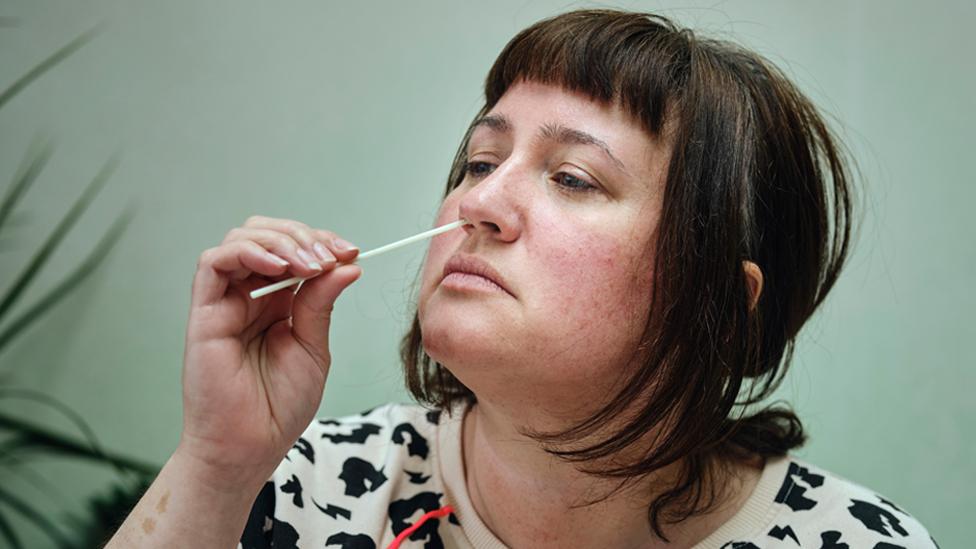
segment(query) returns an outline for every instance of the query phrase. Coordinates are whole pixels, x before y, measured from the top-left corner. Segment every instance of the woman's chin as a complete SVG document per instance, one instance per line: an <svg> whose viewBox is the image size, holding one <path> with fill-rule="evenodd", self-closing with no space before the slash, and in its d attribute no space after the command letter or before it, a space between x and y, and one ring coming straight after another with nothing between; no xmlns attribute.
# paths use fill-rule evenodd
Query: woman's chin
<svg viewBox="0 0 976 549"><path fill-rule="evenodd" d="M461 363L465 364L496 363L504 352L516 349L515 340L520 334L518 318L513 318L511 310L500 310L497 303L491 303L486 300L457 299L456 297L435 292L422 306L419 315L423 344L427 354L442 364Z"/></svg>
<svg viewBox="0 0 976 549"><path fill-rule="evenodd" d="M495 363L500 359L499 352L498 336L476 321L459 319L456 323L445 320L422 322L422 340L425 351L433 359L441 364L470 367Z"/></svg>

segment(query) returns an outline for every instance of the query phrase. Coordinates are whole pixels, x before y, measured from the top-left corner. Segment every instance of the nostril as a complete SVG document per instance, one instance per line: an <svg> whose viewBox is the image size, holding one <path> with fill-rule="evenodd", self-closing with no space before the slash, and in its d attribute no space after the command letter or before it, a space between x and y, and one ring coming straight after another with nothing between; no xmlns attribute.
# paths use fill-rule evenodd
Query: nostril
<svg viewBox="0 0 976 549"><path fill-rule="evenodd" d="M479 230L484 230L494 234L502 232L501 227L496 223L488 221L479 221L475 222L470 222L462 227L466 232L471 232Z"/></svg>

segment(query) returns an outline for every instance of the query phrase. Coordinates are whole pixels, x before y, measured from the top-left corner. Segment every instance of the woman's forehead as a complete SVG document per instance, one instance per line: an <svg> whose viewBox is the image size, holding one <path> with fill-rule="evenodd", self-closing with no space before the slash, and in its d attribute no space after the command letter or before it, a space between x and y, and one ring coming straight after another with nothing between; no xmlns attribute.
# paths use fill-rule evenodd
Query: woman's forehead
<svg viewBox="0 0 976 549"><path fill-rule="evenodd" d="M619 104L599 101L558 85L529 81L519 81L508 89L495 105L472 123L472 139L480 139L492 136L543 138L565 144L592 146L603 154L614 167L630 175L645 174L654 167L670 159L670 147L661 139L654 137L642 123Z"/></svg>
<svg viewBox="0 0 976 549"><path fill-rule="evenodd" d="M487 114L502 112L523 106L528 106L538 112L568 118L609 118L628 125L640 126L639 120L625 109L618 100L604 101L594 98L583 92L574 90L557 83L549 83L525 79L514 82L491 108Z"/></svg>

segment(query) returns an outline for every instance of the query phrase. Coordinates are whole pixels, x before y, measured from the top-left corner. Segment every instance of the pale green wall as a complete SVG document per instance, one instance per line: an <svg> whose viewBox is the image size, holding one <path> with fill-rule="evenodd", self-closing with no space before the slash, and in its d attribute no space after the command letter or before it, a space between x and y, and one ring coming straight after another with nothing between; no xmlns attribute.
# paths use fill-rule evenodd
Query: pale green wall
<svg viewBox="0 0 976 549"><path fill-rule="evenodd" d="M0 28L0 83L5 84L98 20L107 20L107 32L0 111L0 181L8 181L34 132L47 131L59 140L53 163L25 201L14 250L3 242L0 279L4 287L105 158L121 148L123 164L30 295L35 297L81 258L128 199L141 203L138 218L98 276L0 358L0 374L59 397L88 419L107 446L162 463L174 446L181 426L180 369L191 278L197 256L252 213L292 218L337 231L367 249L429 226L450 159L467 122L477 109L484 74L501 48L518 30L547 15L586 4L513 0L494 2L196 2L3 0L0 12L8 26ZM661 11L697 29L743 41L779 62L821 106L838 119L868 183L864 229L852 260L821 315L806 327L795 366L780 394L794 402L811 433L811 443L797 455L882 492L917 515L944 547L968 547L964 527L975 508L973 369L976 251L967 214L976 198L971 164L976 86L973 2L930 3L884 0L811 2L755 1L698 2L625 2L616 6ZM371 261L362 280L341 298L334 316L334 365L321 414L345 414L404 397L395 348L407 318L410 287L424 250L416 247ZM105 477L97 471L54 461L38 463L36 472L68 490L73 506ZM66 423L34 406L16 405L36 420L68 430ZM2 471L4 485L23 485Z"/></svg>

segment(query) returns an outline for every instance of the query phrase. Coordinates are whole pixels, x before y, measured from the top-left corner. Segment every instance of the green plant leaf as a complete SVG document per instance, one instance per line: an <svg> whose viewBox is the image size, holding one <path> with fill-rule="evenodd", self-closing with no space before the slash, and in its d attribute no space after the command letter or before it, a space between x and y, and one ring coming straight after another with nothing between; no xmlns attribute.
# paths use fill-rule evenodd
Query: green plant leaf
<svg viewBox="0 0 976 549"><path fill-rule="evenodd" d="M4 504L12 510L20 514L29 521L37 526L42 532L59 545L63 546L69 543L67 539L56 525L45 517L42 513L23 500L1 486L0 487L0 504Z"/></svg>
<svg viewBox="0 0 976 549"><path fill-rule="evenodd" d="M46 449L112 466L118 469L129 470L143 474L156 474L160 467L132 458L94 450L90 447L64 436L42 428L34 426L5 414L0 414L0 428L26 432L26 435L20 433L21 440L26 440L25 444L36 446L42 446Z"/></svg>
<svg viewBox="0 0 976 549"><path fill-rule="evenodd" d="M50 503L56 505L65 500L65 496L62 490L47 479L33 468L34 463L20 457L8 454L0 457L4 461L0 462L4 466L9 470L16 473L19 478L32 487L38 492L45 495Z"/></svg>
<svg viewBox="0 0 976 549"><path fill-rule="evenodd" d="M85 516L67 516L66 523L73 525L72 533L75 537L74 544L64 549L88 549L92 547L100 547L114 534L151 485L153 478L149 477L141 477L132 485L112 484L106 492L97 494L88 499Z"/></svg>
<svg viewBox="0 0 976 549"><path fill-rule="evenodd" d="M20 315L9 322L8 326L0 332L0 355L15 337L41 318L50 309L59 303L69 294L81 286L85 279L91 275L97 268L102 260L107 256L131 222L135 214L135 206L130 206L119 215L84 261L51 290Z"/></svg>
<svg viewBox="0 0 976 549"><path fill-rule="evenodd" d="M53 146L50 140L37 137L31 144L25 154L20 167L0 205L0 231L2 231L6 221L15 208L18 202L35 180L49 160L53 152Z"/></svg>
<svg viewBox="0 0 976 549"><path fill-rule="evenodd" d="M0 414L0 428L13 434L0 443L0 459L6 458L10 463L20 463L19 455L40 450L45 455L60 455L89 460L114 467L125 476L135 471L142 484L128 483L128 493L138 499L136 491L148 484L160 468L128 457L105 453L100 447L91 430L81 417L56 400L40 393L32 393L28 398L42 402L59 410L72 420L86 439L82 442L27 423L19 419ZM56 249L87 209L118 165L118 155L114 155L101 169L0 298L0 321L6 320ZM34 323L91 275L119 240L134 216L131 207L118 216L83 262L41 298L0 331L0 353L26 328ZM10 520L13 514L21 515L61 548L85 547L74 531L64 530L46 517L52 516L47 507L20 497L9 487L0 484L0 543L19 549L24 546ZM25 153L18 169L0 201L0 234L8 238L15 210L53 156L53 146L49 139L35 138ZM36 65L0 92L0 110L35 81L76 52L99 33L105 25L101 23L83 33ZM0 371L0 399L27 395L3 386L7 378ZM116 495L115 501L129 501ZM94 532L97 524L88 529L88 533ZM24 464L20 474L27 472Z"/></svg>
<svg viewBox="0 0 976 549"><path fill-rule="evenodd" d="M0 512L0 534L2 534L2 538L7 540L9 542L12 549L23 549L23 546L20 540L17 536L14 530L2 512Z"/></svg>
<svg viewBox="0 0 976 549"><path fill-rule="evenodd" d="M91 460L115 467L120 473L128 470L145 475L155 475L160 467L129 457L109 454L103 451L92 430L80 415L64 404L50 396L33 390L5 388L0 390L0 397L5 398L15 397L24 398L47 405L63 414L76 425L86 438L87 444L81 443L47 429L32 425L20 419L0 413L0 428L12 431L14 435L0 446L0 457L16 450L22 450L28 447L42 447L48 450Z"/></svg>
<svg viewBox="0 0 976 549"><path fill-rule="evenodd" d="M82 417L68 406L53 397L38 391L27 389L5 387L0 389L0 398L19 398L36 402L55 410L65 417L77 427L94 451L101 455L102 451L93 430ZM21 428L13 429L16 435L27 435L40 431L38 428ZM6 455L3 449L9 445L15 445L16 440L12 439L0 445L0 456Z"/></svg>
<svg viewBox="0 0 976 549"><path fill-rule="evenodd" d="M39 63L21 77L0 94L0 109L32 82L75 52L97 35L103 29L103 24L99 23L73 40Z"/></svg>
<svg viewBox="0 0 976 549"><path fill-rule="evenodd" d="M4 318L7 313L33 281L36 275L44 265L60 243L80 217L117 167L119 162L119 155L114 155L103 166L71 208L62 219L40 249L34 256L0 303L0 321Z"/></svg>
<svg viewBox="0 0 976 549"><path fill-rule="evenodd" d="M3 513L0 511L0 534L2 534L2 538L9 542L12 549L23 549L23 545Z"/></svg>

